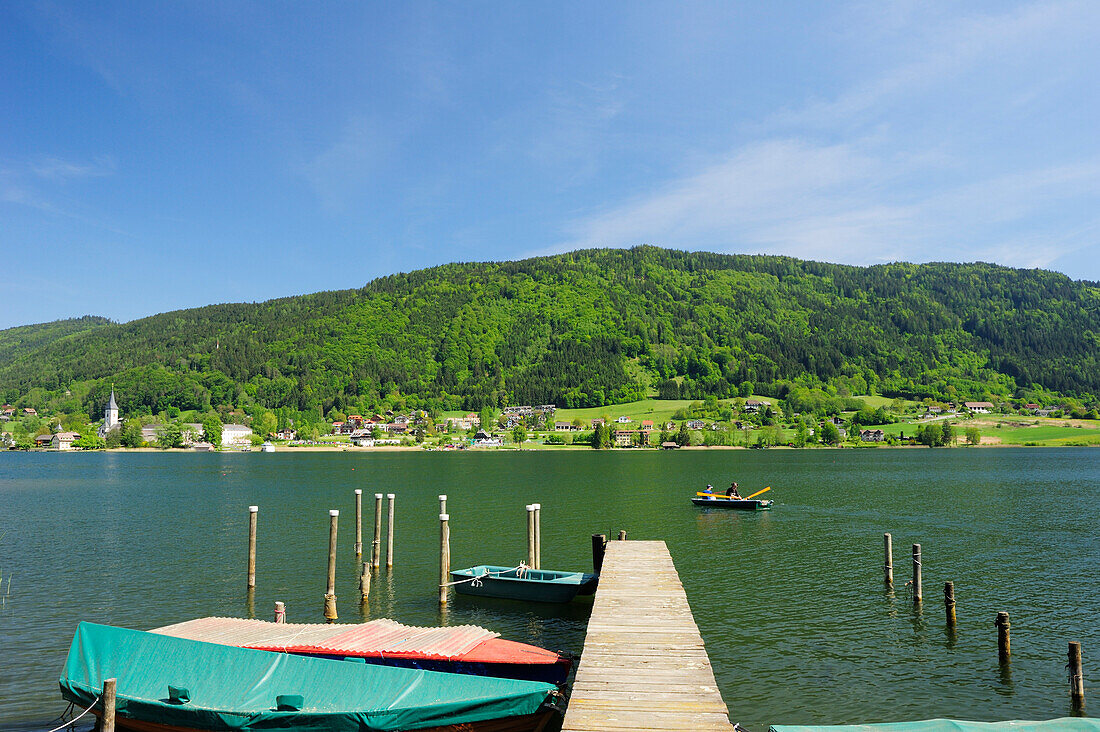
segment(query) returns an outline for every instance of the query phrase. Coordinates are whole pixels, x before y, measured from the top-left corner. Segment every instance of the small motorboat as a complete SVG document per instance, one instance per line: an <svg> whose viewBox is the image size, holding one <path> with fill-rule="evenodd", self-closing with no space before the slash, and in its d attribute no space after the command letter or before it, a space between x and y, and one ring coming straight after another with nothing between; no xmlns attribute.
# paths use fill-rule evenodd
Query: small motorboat
<svg viewBox="0 0 1100 732"><path fill-rule="evenodd" d="M507 567L488 565L479 565L470 568L452 571L450 575L456 592L466 595L551 603L568 603L578 595L592 595L596 590L598 575L579 572L557 571L530 568L525 566Z"/></svg>
<svg viewBox="0 0 1100 732"><path fill-rule="evenodd" d="M771 500L751 499L733 499L718 495L711 498L699 497L695 497L691 499L693 504L700 507L745 510L769 510L775 502Z"/></svg>
<svg viewBox="0 0 1100 732"><path fill-rule="evenodd" d="M561 685L565 682L572 667L572 657L531 645L501 638L498 633L473 625L438 627L407 626L389 619L379 619L357 624L314 624L276 623L264 620L220 617L204 617L154 629L152 633L240 647L407 668L547 682Z"/></svg>
<svg viewBox="0 0 1100 732"><path fill-rule="evenodd" d="M116 678L116 726L137 732L317 732L352 732L418 730L437 732L536 732L561 715L555 705L560 695L553 683L465 675L355 663L190 640L171 636L82 622L78 625L59 683L64 700L102 715L101 697L105 679Z"/></svg>

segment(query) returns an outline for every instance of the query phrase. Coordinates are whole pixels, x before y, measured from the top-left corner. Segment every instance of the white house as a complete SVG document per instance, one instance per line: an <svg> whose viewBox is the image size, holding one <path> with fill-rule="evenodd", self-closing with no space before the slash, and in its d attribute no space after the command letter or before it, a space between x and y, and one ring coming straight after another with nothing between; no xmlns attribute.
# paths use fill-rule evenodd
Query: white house
<svg viewBox="0 0 1100 732"><path fill-rule="evenodd" d="M991 412L993 408L993 404L989 402L965 402L964 406L972 413L986 414Z"/></svg>
<svg viewBox="0 0 1100 732"><path fill-rule="evenodd" d="M372 431L367 429L360 429L362 430L357 430L350 435L350 440L353 445L363 447L372 447L375 445L375 441L372 435Z"/></svg>
<svg viewBox="0 0 1100 732"><path fill-rule="evenodd" d="M49 449L54 450L64 451L72 449L72 443L80 438L80 434L73 432L60 432L53 435L49 445Z"/></svg>
<svg viewBox="0 0 1100 732"><path fill-rule="evenodd" d="M251 428L240 424L229 423L222 426L222 448L229 448L250 445L252 432Z"/></svg>

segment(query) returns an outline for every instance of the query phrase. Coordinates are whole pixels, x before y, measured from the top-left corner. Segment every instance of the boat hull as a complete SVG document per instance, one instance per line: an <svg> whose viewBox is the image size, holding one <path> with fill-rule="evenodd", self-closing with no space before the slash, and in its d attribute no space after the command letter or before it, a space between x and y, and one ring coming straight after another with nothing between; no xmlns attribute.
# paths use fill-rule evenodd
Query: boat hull
<svg viewBox="0 0 1100 732"><path fill-rule="evenodd" d="M456 593L464 595L547 603L566 603L571 601L579 594L593 594L598 576L577 572L561 572L545 570L482 566L450 572Z"/></svg>
<svg viewBox="0 0 1100 732"><path fill-rule="evenodd" d="M552 723L561 719L561 713L554 709L548 708L535 713L517 717L471 722L426 728L418 728L416 732L545 732L553 728ZM218 732L203 728L172 725L125 717L116 715L116 728L138 732ZM100 709L94 709L93 713L97 718L96 730L99 728Z"/></svg>
<svg viewBox="0 0 1100 732"><path fill-rule="evenodd" d="M691 498L694 505L703 507L753 511L760 510L767 510L772 507L773 501L769 500L745 499L728 499L723 497L707 498L701 497Z"/></svg>

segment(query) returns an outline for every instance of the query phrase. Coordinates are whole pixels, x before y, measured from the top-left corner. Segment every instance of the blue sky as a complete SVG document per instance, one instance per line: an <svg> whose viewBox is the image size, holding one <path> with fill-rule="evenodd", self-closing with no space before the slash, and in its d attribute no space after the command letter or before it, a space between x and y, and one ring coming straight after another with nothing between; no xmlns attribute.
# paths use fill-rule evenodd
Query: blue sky
<svg viewBox="0 0 1100 732"><path fill-rule="evenodd" d="M773 253L858 265L894 261L981 261L1054 269L1079 279L1100 280L1100 3L1088 2L706 3L515 3L31 2L0 7L0 328L90 313L124 321L171 309L360 286L376 276L454 261L513 259L583 247L658 246L726 252Z"/></svg>

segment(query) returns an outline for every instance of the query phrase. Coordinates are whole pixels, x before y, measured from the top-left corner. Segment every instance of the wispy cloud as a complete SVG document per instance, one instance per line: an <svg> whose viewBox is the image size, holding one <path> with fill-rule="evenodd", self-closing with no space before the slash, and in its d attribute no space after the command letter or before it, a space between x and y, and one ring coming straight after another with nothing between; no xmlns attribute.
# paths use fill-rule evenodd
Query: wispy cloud
<svg viewBox="0 0 1100 732"><path fill-rule="evenodd" d="M58 157L44 157L30 162L27 166L29 172L39 178L51 181L63 181L76 178L101 177L112 175L116 169L116 164L112 156L98 156L89 161L79 161L69 160Z"/></svg>
<svg viewBox="0 0 1100 732"><path fill-rule="evenodd" d="M407 135L407 127L397 129L369 116L355 116L347 121L334 141L301 166L300 171L316 194L323 207L330 211L342 211L351 201L360 197L364 186L379 175L381 169L390 162Z"/></svg>
<svg viewBox="0 0 1100 732"><path fill-rule="evenodd" d="M985 259L1017 266L1044 266L1089 243L1100 225L1100 189L1100 160L1095 151L1079 151L1074 158L1017 155L1010 145L981 156L988 143L981 130L1011 109L1035 104L1061 74L1092 77L1080 64L1062 64L1060 60L1100 26L1100 5L1072 2L1027 4L998 14L924 17L902 12L883 27L855 27L851 32L871 36L869 48L893 44L885 64L854 80L831 99L810 99L800 108L778 111L749 130L754 137L690 172L631 199L592 212L566 224L561 242L547 251L562 251L582 247L614 247L650 243L693 249L774 253L858 264L895 260ZM907 124L912 109L945 109L943 115L932 115L918 127ZM1026 69L1035 57L1044 59L1037 70Z"/></svg>

